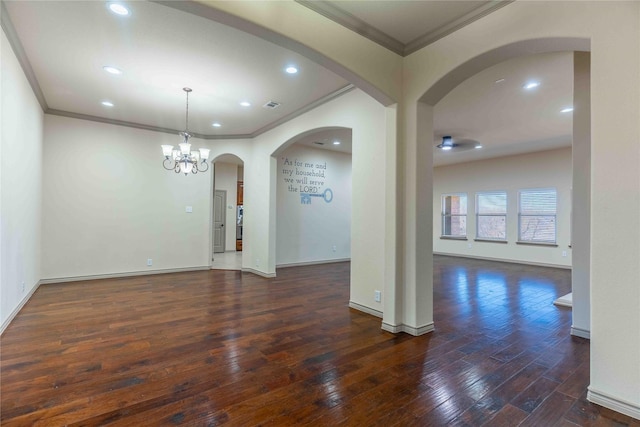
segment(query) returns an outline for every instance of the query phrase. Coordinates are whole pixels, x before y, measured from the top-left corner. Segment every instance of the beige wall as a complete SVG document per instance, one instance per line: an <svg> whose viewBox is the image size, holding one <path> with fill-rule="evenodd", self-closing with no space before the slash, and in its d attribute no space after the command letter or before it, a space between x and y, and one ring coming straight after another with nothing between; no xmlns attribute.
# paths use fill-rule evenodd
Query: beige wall
<svg viewBox="0 0 640 427"><path fill-rule="evenodd" d="M0 331L5 329L9 322L36 288L41 277L41 224L43 112L21 68L3 31L0 50L1 56L0 92L1 96L0 117L1 136L0 149L0 261Z"/></svg>
<svg viewBox="0 0 640 427"><path fill-rule="evenodd" d="M570 227L572 171L572 152L570 148L522 155L503 157L434 168L433 187L433 215L434 231L433 242L434 252L448 254L564 267L571 268ZM529 188L555 188L557 192L557 247L522 245L516 244L518 233L518 190ZM507 191L507 244L501 243L473 241L476 235L475 206L475 194L484 191ZM449 193L466 193L468 202L467 223L467 241L441 239L441 195Z"/></svg>

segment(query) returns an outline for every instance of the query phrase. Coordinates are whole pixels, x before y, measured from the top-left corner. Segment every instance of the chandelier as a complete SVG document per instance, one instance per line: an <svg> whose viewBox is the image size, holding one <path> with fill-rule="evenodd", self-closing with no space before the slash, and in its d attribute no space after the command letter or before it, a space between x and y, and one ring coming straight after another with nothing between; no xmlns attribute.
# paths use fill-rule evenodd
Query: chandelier
<svg viewBox="0 0 640 427"><path fill-rule="evenodd" d="M178 173L184 173L186 177L189 173L195 174L199 172L205 172L210 168L207 161L210 149L201 148L196 151L191 152L191 145L188 140L192 136L188 131L188 104L189 94L193 89L186 87L182 89L186 94L186 122L185 131L178 134L183 138L183 142L179 144L179 149L174 149L173 145L161 145L165 158L163 162L163 167L168 170L172 170Z"/></svg>

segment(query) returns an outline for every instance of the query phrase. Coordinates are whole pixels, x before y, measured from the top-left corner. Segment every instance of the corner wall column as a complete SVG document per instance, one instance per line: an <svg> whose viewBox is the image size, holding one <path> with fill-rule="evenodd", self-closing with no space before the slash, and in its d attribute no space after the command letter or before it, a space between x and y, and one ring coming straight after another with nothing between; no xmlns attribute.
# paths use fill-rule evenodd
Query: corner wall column
<svg viewBox="0 0 640 427"><path fill-rule="evenodd" d="M403 331L413 335L420 335L430 332L434 329L433 316L433 215L432 211L433 199L432 171L433 163L433 106L420 102L415 102L415 111L407 111L407 117L414 116L414 126L408 126L405 141L405 173L404 258L404 298Z"/></svg>
<svg viewBox="0 0 640 427"><path fill-rule="evenodd" d="M398 163L401 155L399 143L401 139L398 124L400 120L398 116L399 112L398 106L395 104L385 108L386 150L385 157L386 161L385 198L385 232L384 237L385 259L385 268L382 329L393 333L401 331L402 317L402 267L400 263L402 259L402 246L401 241L402 227L398 218L402 218L401 199L401 190L400 185L403 181L403 177L398 175L402 169Z"/></svg>
<svg viewBox="0 0 640 427"><path fill-rule="evenodd" d="M571 334L579 337L590 338L590 259L591 231L591 115L590 92L590 52L574 52L573 138L572 157L573 163L572 172L573 176L572 193L572 226L571 235L572 257L572 321Z"/></svg>

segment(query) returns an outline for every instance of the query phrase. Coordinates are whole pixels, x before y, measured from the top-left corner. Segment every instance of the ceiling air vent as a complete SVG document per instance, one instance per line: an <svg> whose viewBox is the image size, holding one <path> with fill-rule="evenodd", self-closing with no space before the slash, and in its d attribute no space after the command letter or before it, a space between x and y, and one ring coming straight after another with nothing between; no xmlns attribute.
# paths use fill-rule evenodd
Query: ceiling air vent
<svg viewBox="0 0 640 427"><path fill-rule="evenodd" d="M269 109L274 109L279 107L280 105L280 103L274 101L270 101L262 106L264 107L262 108Z"/></svg>

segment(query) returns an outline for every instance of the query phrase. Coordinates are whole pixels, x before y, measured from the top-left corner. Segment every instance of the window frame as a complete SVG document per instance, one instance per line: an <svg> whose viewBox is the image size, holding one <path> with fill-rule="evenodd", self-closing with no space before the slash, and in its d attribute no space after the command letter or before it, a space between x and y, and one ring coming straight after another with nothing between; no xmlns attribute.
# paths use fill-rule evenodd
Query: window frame
<svg viewBox="0 0 640 427"><path fill-rule="evenodd" d="M463 240L467 240L467 232L468 202L468 197L467 193L445 193L441 195L441 233L440 238L443 239ZM446 213L446 205L445 201L447 197L453 197L452 196L465 197L466 210L464 214L456 214ZM464 230L464 235L459 235L445 234L445 228L447 221L447 217L453 218L454 217L464 217L464 221L465 225Z"/></svg>
<svg viewBox="0 0 640 427"><path fill-rule="evenodd" d="M508 238L508 229L507 225L508 213L508 195L507 191L501 190L493 190L489 191L480 191L475 193L475 207L476 233L475 241L485 241L506 243ZM480 217L504 217L504 238L495 238L484 236L480 236ZM490 195L504 195L504 213L480 213L480 207L479 198L482 196L487 196Z"/></svg>
<svg viewBox="0 0 640 427"><path fill-rule="evenodd" d="M558 230L557 224L558 214L558 192L556 187L543 187L541 188L536 188L518 189L518 238L517 243L520 244L536 245L557 246ZM553 217L553 240L527 239L523 239L522 232L522 217ZM522 214L522 193L543 192L545 191L554 191L555 199L554 213L552 214L540 211L537 214L535 211Z"/></svg>

